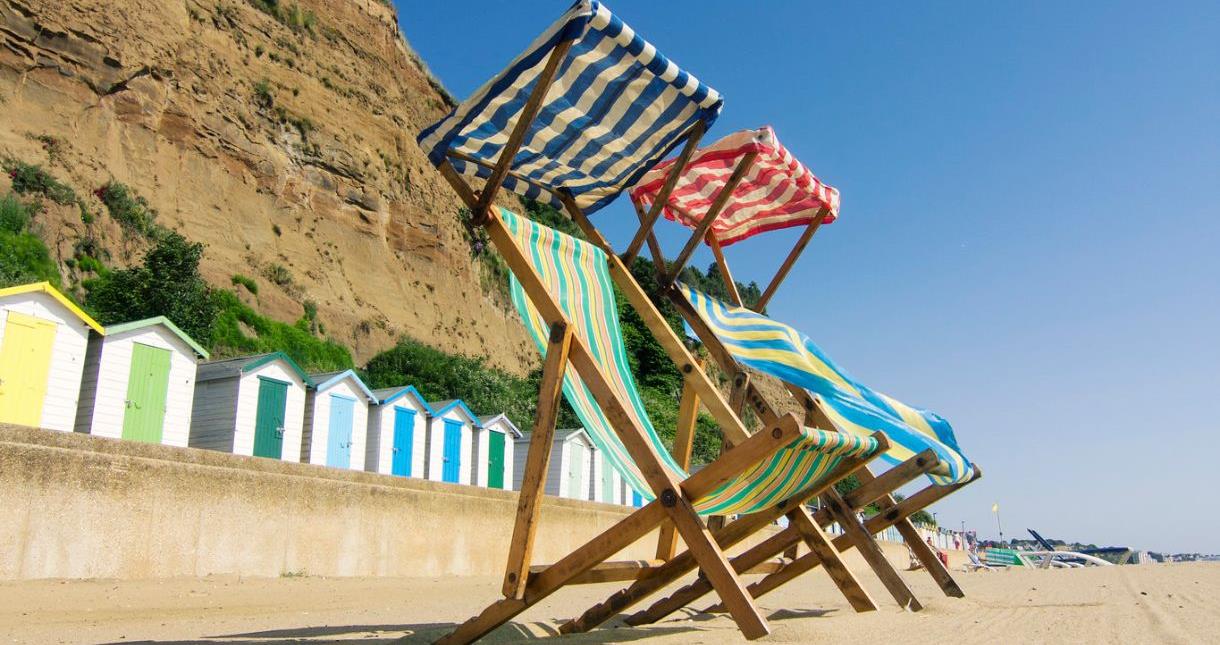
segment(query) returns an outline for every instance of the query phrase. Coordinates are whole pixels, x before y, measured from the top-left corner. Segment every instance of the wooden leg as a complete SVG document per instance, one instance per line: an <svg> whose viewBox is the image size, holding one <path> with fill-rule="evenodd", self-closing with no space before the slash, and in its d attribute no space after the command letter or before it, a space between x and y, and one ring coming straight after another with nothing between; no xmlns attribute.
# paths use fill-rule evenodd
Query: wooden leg
<svg viewBox="0 0 1220 645"><path fill-rule="evenodd" d="M763 311L805 248L824 220L827 211L823 208L815 217L813 221L809 224L796 244L779 268L776 274L766 288L752 310L759 312Z"/></svg>
<svg viewBox="0 0 1220 645"><path fill-rule="evenodd" d="M523 597L531 563L532 552L550 458L556 421L562 390L563 375L567 365L572 337L571 330L565 325L558 323L552 326L539 392L536 415L520 491L516 518L502 591L506 597L519 599Z"/></svg>
<svg viewBox="0 0 1220 645"><path fill-rule="evenodd" d="M506 598L492 604L481 613L461 625L453 632L436 642L440 645L463 645L477 640L551 594L578 576L636 541L655 528L665 517L665 511L659 501L654 501L635 512L547 569L531 576L527 584L524 599Z"/></svg>
<svg viewBox="0 0 1220 645"><path fill-rule="evenodd" d="M812 552L816 554L829 575L852 606L858 612L875 611L878 606L856 577L844 564L828 538L822 530L812 519L808 511L802 507L789 513L788 518Z"/></svg>
<svg viewBox="0 0 1220 645"><path fill-rule="evenodd" d="M707 242L712 251L716 262L720 270L723 281L729 294L731 303L739 307L744 305L742 300L735 280L719 243L713 231L707 234Z"/></svg>
<svg viewBox="0 0 1220 645"><path fill-rule="evenodd" d="M900 606L913 611L922 611L922 605L897 572L876 543L872 535L863 526L852 511L835 491L829 489L822 497L825 506L844 530L845 534L861 554Z"/></svg>
<svg viewBox="0 0 1220 645"><path fill-rule="evenodd" d="M673 446L673 458L685 470L689 470L700 400L692 387L684 386L679 408L676 433ZM661 529L656 558L663 560L670 560L677 553L678 534L672 522L666 522Z"/></svg>
<svg viewBox="0 0 1220 645"><path fill-rule="evenodd" d="M703 217L695 227L687 242L675 260L673 266L668 268L662 287L672 284L681 272L700 243L705 237L714 222L727 203L733 192L753 164L757 156L758 152L751 152L742 157L727 182L721 187L708 210Z"/></svg>
<svg viewBox="0 0 1220 645"><path fill-rule="evenodd" d="M645 222L641 226L623 254L623 260L628 266L633 262L660 215L665 204L680 178L706 130L706 123L702 119L695 124L687 137L687 141L682 151L676 159L670 171L662 188L658 193L645 218Z"/></svg>
<svg viewBox="0 0 1220 645"><path fill-rule="evenodd" d="M920 537L908 518L904 518L895 523L895 526L916 557L933 578L946 596L959 598L964 597L964 593L951 574L932 550ZM888 493L878 499L879 507L883 510L892 508L896 503L893 497ZM877 481L872 475L865 470L866 474L859 475L862 486Z"/></svg>

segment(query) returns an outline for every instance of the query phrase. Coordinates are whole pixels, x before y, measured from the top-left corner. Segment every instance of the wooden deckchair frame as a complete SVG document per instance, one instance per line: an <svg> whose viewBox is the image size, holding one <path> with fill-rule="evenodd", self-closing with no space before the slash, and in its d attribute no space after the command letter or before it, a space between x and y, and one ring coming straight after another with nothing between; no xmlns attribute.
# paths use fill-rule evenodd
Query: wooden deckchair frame
<svg viewBox="0 0 1220 645"><path fill-rule="evenodd" d="M563 40L555 46L495 164L481 192L476 192L445 158L438 169L472 213L472 224L483 228L550 329L536 415L503 586L504 597L439 641L447 643L467 643L484 635L568 583L643 578L681 558L700 568L745 637L754 640L770 630L723 550L721 531L714 535L697 514L691 503L796 440L802 429L792 414L767 427L766 431L751 435L629 272L623 260L608 252L610 276L684 375L684 388L693 402L697 396L720 425L729 452L683 481L676 481L602 372L584 340L574 334L561 308L514 240L492 204L506 177L515 176L510 167L573 40ZM558 562L544 567L530 566L564 369L571 363L606 416L654 494L655 499ZM856 608L876 608L873 602L840 560L819 527L800 536L825 558L821 560ZM749 515L755 531L792 506L803 508L802 503L866 464L869 458L845 458L815 488L778 503L775 509ZM672 558L660 565L650 562L604 563L609 557L661 525L673 526L666 546L664 528L658 554ZM701 119L687 132L679 160L666 183L669 194L707 126ZM560 196L584 228L590 225L569 194L560 190ZM688 548L683 554L673 555L678 534ZM688 415L692 425L683 435L692 439L694 413ZM883 436L878 434L879 451L887 445ZM733 535L747 525L735 521Z"/></svg>

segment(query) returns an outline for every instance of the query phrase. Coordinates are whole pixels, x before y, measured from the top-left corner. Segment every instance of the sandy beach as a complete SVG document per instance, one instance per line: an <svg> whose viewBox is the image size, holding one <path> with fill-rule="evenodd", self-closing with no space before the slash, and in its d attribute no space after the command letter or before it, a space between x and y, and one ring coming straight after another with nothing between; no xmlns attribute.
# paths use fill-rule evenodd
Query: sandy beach
<svg viewBox="0 0 1220 645"><path fill-rule="evenodd" d="M491 578L409 579L337 579L315 578L245 579L215 577L153 581L42 581L0 584L0 638L12 643L269 643L389 642L405 636L411 642L425 642L444 633L451 624L474 613L495 596L498 580ZM1022 570L957 574L968 598L944 598L922 572L903 573L927 607L922 613L906 613L887 603L876 613L854 614L824 575L809 575L761 601L773 632L764 642L878 641L900 638L904 643L1061 642L1122 643L1213 643L1220 630L1220 563L1196 563L1061 570ZM742 641L729 618L721 616L691 618L688 614L645 628L607 627L588 634L564 638L563 642L595 643L643 640L661 643L717 643ZM493 634L487 642L524 642L554 637L557 623L616 589L616 584L565 589ZM878 582L865 580L877 601L887 598Z"/></svg>

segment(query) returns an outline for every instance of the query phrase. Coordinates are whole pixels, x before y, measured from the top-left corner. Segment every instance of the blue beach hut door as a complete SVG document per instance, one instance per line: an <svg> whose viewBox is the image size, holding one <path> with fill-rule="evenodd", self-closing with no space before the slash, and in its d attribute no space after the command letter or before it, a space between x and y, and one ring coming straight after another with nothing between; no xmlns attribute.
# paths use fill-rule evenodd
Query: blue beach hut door
<svg viewBox="0 0 1220 645"><path fill-rule="evenodd" d="M328 443L326 464L331 467L350 468L351 464L351 450L355 400L350 398L335 394L330 394L330 409L328 433Z"/></svg>
<svg viewBox="0 0 1220 645"><path fill-rule="evenodd" d="M444 433L442 479L443 482L459 483L460 479L461 459L461 438L462 422L444 418Z"/></svg>
<svg viewBox="0 0 1220 645"><path fill-rule="evenodd" d="M416 411L405 408L397 407L393 409L395 413L391 469L392 475L410 476L413 453L413 434Z"/></svg>

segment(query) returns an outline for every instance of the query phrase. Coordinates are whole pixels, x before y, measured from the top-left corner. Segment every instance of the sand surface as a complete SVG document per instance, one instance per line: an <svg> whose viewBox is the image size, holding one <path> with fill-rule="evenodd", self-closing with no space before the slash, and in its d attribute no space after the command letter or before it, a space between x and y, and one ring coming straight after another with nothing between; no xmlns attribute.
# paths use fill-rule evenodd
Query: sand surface
<svg viewBox="0 0 1220 645"><path fill-rule="evenodd" d="M0 642L37 643L263 643L388 642L403 636L420 643L440 635L455 622L471 615L496 596L498 580L487 578L447 579L330 579L309 577L272 579L212 578L130 582L84 581L44 581L0 584ZM903 573L927 609L913 614L898 610L873 578L864 581L883 608L875 613L854 614L824 575L816 571L761 600L773 634L762 642L900 641L906 643L1045 642L1142 643L1215 643L1220 636L1220 564L1173 564L1066 570L957 573L968 598L954 599L943 597L924 573ZM723 616L691 618L690 613L645 628L609 627L561 641L594 643L642 640L669 643L717 643L742 641L730 620ZM554 637L557 621L581 610L613 591L619 585L594 585L563 590L492 635L489 642L524 642Z"/></svg>

